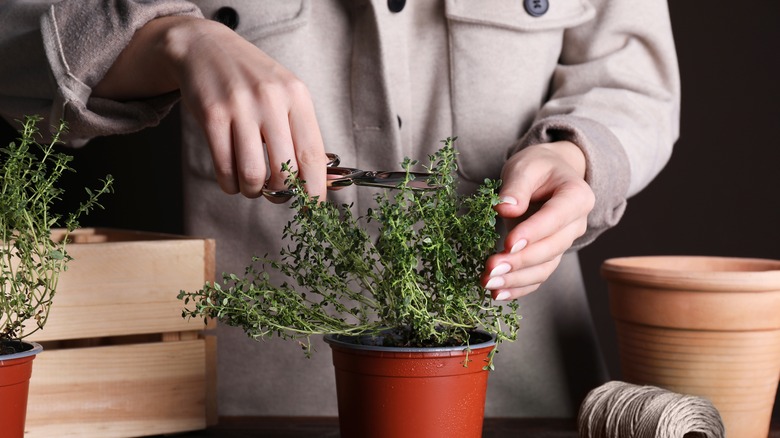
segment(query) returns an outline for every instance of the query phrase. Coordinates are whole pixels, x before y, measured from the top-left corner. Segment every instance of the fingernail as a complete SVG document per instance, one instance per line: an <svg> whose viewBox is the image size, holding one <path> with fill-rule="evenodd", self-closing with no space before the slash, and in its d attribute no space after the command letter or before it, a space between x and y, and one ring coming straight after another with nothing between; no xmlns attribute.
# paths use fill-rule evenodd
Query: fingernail
<svg viewBox="0 0 780 438"><path fill-rule="evenodd" d="M510 298L510 293L507 291L501 291L493 300L500 301L506 300Z"/></svg>
<svg viewBox="0 0 780 438"><path fill-rule="evenodd" d="M523 249L527 246L527 240L523 239L520 240L514 244L510 251L511 254L517 253Z"/></svg>
<svg viewBox="0 0 780 438"><path fill-rule="evenodd" d="M501 263L493 269L490 273L490 277L495 277L506 274L507 273L511 271L511 265L510 265L506 263Z"/></svg>
<svg viewBox="0 0 780 438"><path fill-rule="evenodd" d="M504 279L501 277L494 277L496 278L491 278L488 282L485 287L486 289L493 290L502 287L505 283Z"/></svg>
<svg viewBox="0 0 780 438"><path fill-rule="evenodd" d="M499 203L504 204L517 205L518 201L513 197L509 196L503 196L499 198Z"/></svg>

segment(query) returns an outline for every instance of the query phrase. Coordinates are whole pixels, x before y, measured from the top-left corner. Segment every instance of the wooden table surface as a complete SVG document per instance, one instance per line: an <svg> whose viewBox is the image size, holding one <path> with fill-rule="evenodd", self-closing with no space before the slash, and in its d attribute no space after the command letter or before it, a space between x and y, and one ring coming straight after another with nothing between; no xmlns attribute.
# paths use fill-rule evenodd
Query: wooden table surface
<svg viewBox="0 0 780 438"><path fill-rule="evenodd" d="M222 417L218 425L207 430L174 435L179 438L251 438L339 438L338 418L322 417ZM576 425L575 420L563 419L500 419L490 418L485 420L483 432L483 438L514 438L521 436L525 438L577 438ZM780 423L773 423L769 438L780 438Z"/></svg>

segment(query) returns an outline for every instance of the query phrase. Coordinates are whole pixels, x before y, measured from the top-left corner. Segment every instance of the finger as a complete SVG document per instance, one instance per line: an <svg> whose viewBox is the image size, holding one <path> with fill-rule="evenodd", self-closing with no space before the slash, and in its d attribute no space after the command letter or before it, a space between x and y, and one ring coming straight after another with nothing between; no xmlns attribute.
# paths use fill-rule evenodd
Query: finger
<svg viewBox="0 0 780 438"><path fill-rule="evenodd" d="M549 195L544 189L544 185L548 184L554 169L550 168L553 164L547 159L534 159L528 158L528 151L524 151L512 156L502 169L501 177L502 183L499 193L500 202L496 207L499 216L505 218L515 218L521 216L527 212L531 202L537 201Z"/></svg>
<svg viewBox="0 0 780 438"><path fill-rule="evenodd" d="M330 191L338 191L343 189L347 187L345 186L341 186L331 185L331 181L333 180L337 180L343 178L343 176L342 175L334 174L326 174L326 180L327 190Z"/></svg>
<svg viewBox="0 0 780 438"><path fill-rule="evenodd" d="M326 169L328 161L313 105L307 91L303 88L297 94L289 116L290 130L301 177L305 182L305 189L310 196L325 200L327 191L327 181Z"/></svg>
<svg viewBox="0 0 780 438"><path fill-rule="evenodd" d="M586 227L586 220L573 223L551 236L542 240L529 245L521 250L514 252L503 252L491 255L486 261L486 269L483 275L483 284L486 284L488 278L499 276L526 268L544 264L559 258L562 254L570 248L575 239L583 234Z"/></svg>
<svg viewBox="0 0 780 438"><path fill-rule="evenodd" d="M263 120L262 134L265 141L268 155L270 176L266 184L269 189L277 190L286 188L285 181L289 175L282 171L282 163L289 163L290 170L299 168L293 147L293 143L289 128L289 123L286 111L274 111ZM273 202L283 202L287 199L269 198Z"/></svg>
<svg viewBox="0 0 780 438"><path fill-rule="evenodd" d="M573 179L562 184L556 189L551 198L544 203L538 211L513 228L508 234L505 243L505 252L516 252L529 245L553 235L575 223L581 228L586 225L581 221L586 221L588 213L592 210L595 201L593 193L585 181Z"/></svg>
<svg viewBox="0 0 780 438"><path fill-rule="evenodd" d="M559 255L551 260L540 264L536 264L529 267L511 271L502 275L490 277L483 279L484 288L494 291L505 289L513 289L520 288L542 283L550 277L559 264L563 255Z"/></svg>
<svg viewBox="0 0 780 438"><path fill-rule="evenodd" d="M232 194L236 194L240 191L238 180L235 157L233 148L231 127L229 123L224 122L217 118L212 117L205 120L208 121L203 123L205 136L209 145L215 172L215 176L220 187L225 193Z"/></svg>
<svg viewBox="0 0 780 438"><path fill-rule="evenodd" d="M245 197L254 198L260 196L266 177L266 172L261 137L256 121L248 118L235 119L232 125L233 145L235 156L235 163L238 176L238 183L240 191Z"/></svg>
<svg viewBox="0 0 780 438"><path fill-rule="evenodd" d="M511 162L507 164L502 172L502 185L499 194L499 204L494 208L499 216L505 218L514 218L519 217L527 211L534 192L537 188L537 184L538 178L532 169L527 169L522 166L516 165Z"/></svg>
<svg viewBox="0 0 780 438"><path fill-rule="evenodd" d="M516 299L522 297L531 293L537 290L542 284L536 284L518 288L496 290L492 294L493 299L497 301L504 301Z"/></svg>

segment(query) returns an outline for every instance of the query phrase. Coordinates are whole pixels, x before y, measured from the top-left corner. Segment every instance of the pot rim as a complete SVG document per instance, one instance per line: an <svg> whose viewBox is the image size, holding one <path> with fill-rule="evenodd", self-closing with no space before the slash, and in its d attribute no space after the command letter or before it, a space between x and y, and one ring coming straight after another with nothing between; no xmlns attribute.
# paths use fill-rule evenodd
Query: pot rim
<svg viewBox="0 0 780 438"><path fill-rule="evenodd" d="M662 285L673 280L680 285L688 284L693 290L701 289L710 290L733 290L737 284L740 290L771 291L780 289L780 260L757 258L728 257L693 255L652 255L648 256L633 256L606 259L601 266L601 274L607 281L626 281L637 282L649 285Z"/></svg>
<svg viewBox="0 0 780 438"><path fill-rule="evenodd" d="M390 352L413 353L435 353L444 352L463 351L467 349L474 350L492 347L496 345L496 336L483 331L479 330L475 332L490 338L489 340L475 344L445 347L395 347L375 345L361 344L350 342L349 339L361 338L366 336L324 335L324 341L330 345L357 350Z"/></svg>
<svg viewBox="0 0 780 438"><path fill-rule="evenodd" d="M43 347L39 344L35 342L27 341L12 341L30 345L32 346L32 348L24 351L11 354L4 355L0 355L0 361L5 361L23 358L36 355L43 351Z"/></svg>

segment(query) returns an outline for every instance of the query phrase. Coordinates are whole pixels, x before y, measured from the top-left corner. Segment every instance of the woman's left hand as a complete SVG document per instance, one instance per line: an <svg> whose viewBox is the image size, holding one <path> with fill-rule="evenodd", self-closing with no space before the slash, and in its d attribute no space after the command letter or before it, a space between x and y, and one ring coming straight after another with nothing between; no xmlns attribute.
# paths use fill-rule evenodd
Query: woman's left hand
<svg viewBox="0 0 780 438"><path fill-rule="evenodd" d="M594 206L595 196L589 185L584 181L586 162L582 150L570 141L531 145L510 157L502 171L503 184L500 193L501 203L495 207L499 216L515 226L507 233L504 250L489 257L482 281L483 286L492 291L494 300L508 300L520 297L536 290L556 269L564 252L571 247L575 239L583 235L587 227L587 216ZM542 204L538 210L518 223L517 219L526 214L530 204Z"/></svg>

